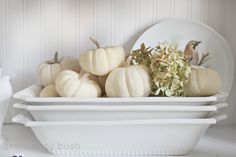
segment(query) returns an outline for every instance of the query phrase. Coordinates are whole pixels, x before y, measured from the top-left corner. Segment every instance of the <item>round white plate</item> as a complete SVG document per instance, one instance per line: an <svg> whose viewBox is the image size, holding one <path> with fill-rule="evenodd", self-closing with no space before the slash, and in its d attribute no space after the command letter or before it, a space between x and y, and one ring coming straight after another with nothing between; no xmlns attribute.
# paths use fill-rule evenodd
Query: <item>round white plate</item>
<svg viewBox="0 0 236 157"><path fill-rule="evenodd" d="M166 20L168 21L161 22L153 26L143 33L136 42L133 47L132 50L138 49L143 42L147 46L155 47L158 43L166 41L173 45L177 45L179 49L184 50L186 44L191 40L203 41L198 48L199 54L206 53L204 52L209 52L212 59L209 62L205 63L211 66L209 67L215 70L221 75L223 85L222 88L223 92L229 93L232 87L233 79L234 75L234 62L232 52L227 42L224 38L211 28L204 24L198 22L186 20Z"/></svg>

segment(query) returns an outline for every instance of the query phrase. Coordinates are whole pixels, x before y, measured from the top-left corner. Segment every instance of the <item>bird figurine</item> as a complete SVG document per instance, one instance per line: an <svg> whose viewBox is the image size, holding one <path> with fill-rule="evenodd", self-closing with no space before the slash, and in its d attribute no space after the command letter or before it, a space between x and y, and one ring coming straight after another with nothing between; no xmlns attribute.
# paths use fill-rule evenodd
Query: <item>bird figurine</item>
<svg viewBox="0 0 236 157"><path fill-rule="evenodd" d="M191 65L197 65L199 60L198 49L198 45L202 42L200 41L195 41L193 40L189 42L188 43L186 46L184 52L186 60L187 59Z"/></svg>

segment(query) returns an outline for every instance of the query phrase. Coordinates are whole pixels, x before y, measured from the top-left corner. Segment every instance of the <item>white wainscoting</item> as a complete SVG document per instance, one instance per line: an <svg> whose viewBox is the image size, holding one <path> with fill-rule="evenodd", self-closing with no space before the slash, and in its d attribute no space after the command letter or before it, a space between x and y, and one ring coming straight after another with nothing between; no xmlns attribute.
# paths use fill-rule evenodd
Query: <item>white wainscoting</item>
<svg viewBox="0 0 236 157"><path fill-rule="evenodd" d="M207 24L212 27L226 38L230 44L236 59L236 1L232 0L0 0L0 67L5 67L5 73L11 76L15 92L35 82L35 72L38 64L52 57L55 51L59 51L61 55L72 56L78 56L80 52L93 46L88 40L88 36L94 36L104 45L116 44L117 45L123 45L128 52L133 43L143 31L152 25L164 19L173 18L180 18L193 19ZM236 122L236 109L235 105L236 84L234 83L232 91L228 101L231 106L226 110L230 118L225 122ZM10 107L7 120L9 123L11 117L16 112Z"/></svg>

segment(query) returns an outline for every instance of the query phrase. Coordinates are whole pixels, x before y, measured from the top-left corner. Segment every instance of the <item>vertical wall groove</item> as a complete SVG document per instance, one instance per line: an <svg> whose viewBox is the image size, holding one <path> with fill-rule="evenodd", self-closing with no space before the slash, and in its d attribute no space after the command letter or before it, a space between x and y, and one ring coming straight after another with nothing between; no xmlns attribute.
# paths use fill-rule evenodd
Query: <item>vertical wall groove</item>
<svg viewBox="0 0 236 157"><path fill-rule="evenodd" d="M135 13L134 12L135 15L135 32L137 33L139 29L140 21L140 0L135 0L135 11L134 9Z"/></svg>
<svg viewBox="0 0 236 157"><path fill-rule="evenodd" d="M173 15L174 8L173 5L173 0L170 0L170 3L169 14L170 19Z"/></svg>
<svg viewBox="0 0 236 157"><path fill-rule="evenodd" d="M5 9L4 16L5 16L4 21L5 19L4 24L5 22L4 27L4 37L5 41L4 46L4 51L5 49L4 56L7 57L3 60L5 60L3 63L4 67L6 71L9 71L8 64L7 65L8 61L8 52L7 54L8 50L8 0L4 0Z"/></svg>
<svg viewBox="0 0 236 157"><path fill-rule="evenodd" d="M4 63L6 64L5 67L6 72L9 72L10 71L10 67L8 66L11 66L7 63L10 63L9 54L8 52L9 50L8 42L9 43L8 33L9 35L8 28L9 24L8 23L9 15L8 11L9 9L8 4L8 0L5 0L5 6L6 4L5 9L5 17L6 15L5 20L5 30L6 28L5 33L6 37L5 38L6 42L5 49L6 62Z"/></svg>
<svg viewBox="0 0 236 157"><path fill-rule="evenodd" d="M75 0L76 4L75 19L76 23L75 30L76 33L75 38L75 46L76 44L75 52L75 56L78 57L79 53L79 49L80 45L79 40L79 12L80 4L80 0Z"/></svg>
<svg viewBox="0 0 236 157"><path fill-rule="evenodd" d="M156 18L155 23L157 23L157 19L158 20L157 18L159 17L159 13L158 10L159 12L158 8L159 4L159 0L156 0L155 9L155 14Z"/></svg>
<svg viewBox="0 0 236 157"><path fill-rule="evenodd" d="M42 62L45 57L45 53L44 40L43 42L44 36L43 34L44 30L44 0L40 0L40 52L41 50L40 57L40 62Z"/></svg>
<svg viewBox="0 0 236 157"><path fill-rule="evenodd" d="M225 34L225 25L226 21L225 20L225 2L221 0L220 2L221 4L221 13L220 11L221 15L221 19L220 24L221 24L220 29L222 35L224 36Z"/></svg>
<svg viewBox="0 0 236 157"><path fill-rule="evenodd" d="M153 0L152 3L152 7L153 5L152 10L153 8L152 13L152 17L153 23L152 21L153 24L156 23L156 16L157 8L156 10L157 6L156 4L157 0Z"/></svg>
<svg viewBox="0 0 236 157"><path fill-rule="evenodd" d="M97 34L96 29L97 25L96 14L97 8L96 10L97 6L97 1L95 0L93 0L93 28L92 37L93 35L96 39Z"/></svg>
<svg viewBox="0 0 236 157"><path fill-rule="evenodd" d="M81 49L80 48L81 45L80 44L81 39L80 38L80 20L79 22L80 14L80 4L81 0L78 1L77 10L77 32L78 30L77 37L77 48L78 46L77 51L77 56L79 56L79 53Z"/></svg>
<svg viewBox="0 0 236 157"><path fill-rule="evenodd" d="M26 75L27 63L27 54L26 56L27 50L26 38L25 35L27 34L26 29L26 18L27 14L26 5L26 0L23 0L22 7L23 7L22 11L23 17L22 24L23 22L23 31L22 29L23 33L23 37L22 35L23 41L22 40L23 46L23 76L27 76ZM22 82L25 87L26 83L26 78L24 77L24 80L23 78Z"/></svg>
<svg viewBox="0 0 236 157"><path fill-rule="evenodd" d="M62 13L63 11L62 2L63 4L62 0L57 0L57 41L58 39L57 44L57 48L56 52L57 50L62 56L63 54L63 44L62 39L63 25L62 26L63 18Z"/></svg>
<svg viewBox="0 0 236 157"><path fill-rule="evenodd" d="M171 0L170 7L170 18L175 18L175 0Z"/></svg>
<svg viewBox="0 0 236 157"><path fill-rule="evenodd" d="M115 18L114 20L115 14L114 15L115 11L115 4L114 0L111 0L110 8L111 6L110 12L111 16L110 17L110 35L109 44L112 45L114 44L114 32L113 34L114 30L114 22Z"/></svg>
<svg viewBox="0 0 236 157"><path fill-rule="evenodd" d="M204 3L205 7L204 13L205 11L204 15L205 13L204 21L207 25L208 24L208 20L209 10L209 0L205 0L205 5Z"/></svg>
<svg viewBox="0 0 236 157"><path fill-rule="evenodd" d="M188 0L188 19L192 19L192 0Z"/></svg>

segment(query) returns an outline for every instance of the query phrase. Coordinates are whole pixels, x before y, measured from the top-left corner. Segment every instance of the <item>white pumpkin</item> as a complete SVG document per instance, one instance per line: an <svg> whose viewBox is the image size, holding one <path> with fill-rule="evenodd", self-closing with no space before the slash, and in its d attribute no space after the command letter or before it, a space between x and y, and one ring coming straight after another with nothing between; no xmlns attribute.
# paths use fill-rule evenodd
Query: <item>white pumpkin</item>
<svg viewBox="0 0 236 157"><path fill-rule="evenodd" d="M56 80L56 89L60 96L65 97L97 97L101 96L101 90L98 84L94 81L90 79L89 78L89 74L87 73L83 75L81 75L73 71L69 70L64 70L66 71L62 71L58 76Z"/></svg>
<svg viewBox="0 0 236 157"><path fill-rule="evenodd" d="M114 70L109 74L105 85L106 93L108 97L142 97L149 96L151 91L151 79L148 68L142 65L133 65L131 66L122 68L118 68Z"/></svg>
<svg viewBox="0 0 236 157"><path fill-rule="evenodd" d="M103 76L97 76L90 73L89 74L89 78L94 81L97 82L101 89L103 95L104 93L105 95L105 84L107 77L107 75ZM83 74L88 73L86 72L82 69L81 68L80 75L85 75Z"/></svg>
<svg viewBox="0 0 236 157"><path fill-rule="evenodd" d="M47 86L41 91L39 96L42 97L59 97L59 96L54 85L51 85Z"/></svg>
<svg viewBox="0 0 236 157"><path fill-rule="evenodd" d="M56 51L54 58L54 60L50 60L45 62L45 63L39 65L38 69L37 70L38 75L38 79L42 86L46 86L55 84L55 81L59 73L64 70L69 70L80 71L80 67L79 64L78 59L71 58L67 57L63 57L63 58L59 60L58 55L58 54Z"/></svg>
<svg viewBox="0 0 236 157"><path fill-rule="evenodd" d="M222 84L221 79L218 73L215 71L211 69L202 67L200 66L191 66L192 70L189 80L185 88L186 97L187 96L210 96L216 94L221 88Z"/></svg>
<svg viewBox="0 0 236 157"><path fill-rule="evenodd" d="M91 73L95 75L102 76L106 75L114 69L120 66L123 61L124 61L125 57L125 53L123 48L119 46L114 46L102 48L98 42L94 39L90 38L97 46L97 49L92 49L88 50L84 53L81 54L79 58L79 62L82 68L83 69L87 72Z"/></svg>

